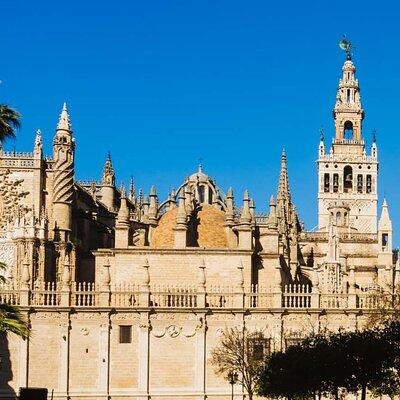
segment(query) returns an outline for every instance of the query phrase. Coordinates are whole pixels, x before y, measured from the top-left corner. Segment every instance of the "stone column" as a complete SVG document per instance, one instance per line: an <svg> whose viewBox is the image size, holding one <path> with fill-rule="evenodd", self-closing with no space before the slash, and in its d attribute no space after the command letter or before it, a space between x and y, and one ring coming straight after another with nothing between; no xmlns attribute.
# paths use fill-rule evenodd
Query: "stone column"
<svg viewBox="0 0 400 400"><path fill-rule="evenodd" d="M282 284L281 267L279 263L275 266L275 276L273 290L273 295L272 304L273 308L282 308Z"/></svg>
<svg viewBox="0 0 400 400"><path fill-rule="evenodd" d="M99 391L104 395L104 399L108 400L109 396L109 372L110 334L110 321L108 313L103 313L101 317L101 323L99 333Z"/></svg>
<svg viewBox="0 0 400 400"><path fill-rule="evenodd" d="M62 281L61 296L60 301L60 305L66 307L70 306L71 286L70 265L68 260L68 256L66 256L65 259L63 272Z"/></svg>
<svg viewBox="0 0 400 400"><path fill-rule="evenodd" d="M19 360L18 383L19 387L27 387L28 385L29 358L29 339L20 339L19 344ZM29 323L29 312L21 312L26 319Z"/></svg>
<svg viewBox="0 0 400 400"><path fill-rule="evenodd" d="M205 263L204 258L199 266L198 273L197 294L197 307L201 308L205 308L206 306L206 284L205 267Z"/></svg>
<svg viewBox="0 0 400 400"><path fill-rule="evenodd" d="M100 294L99 303L100 307L108 307L110 304L110 284L111 280L110 273L110 264L108 258L107 258L103 266L100 279L101 280L100 285Z"/></svg>
<svg viewBox="0 0 400 400"><path fill-rule="evenodd" d="M234 307L237 308L243 308L244 306L244 284L243 269L243 265L241 260L239 264L237 267L237 281L235 289L234 298Z"/></svg>
<svg viewBox="0 0 400 400"><path fill-rule="evenodd" d="M283 336L282 315L281 313L277 313L273 315L273 331L272 338L274 342L274 346L272 350L273 351L281 351L282 349Z"/></svg>
<svg viewBox="0 0 400 400"><path fill-rule="evenodd" d="M30 302L30 276L29 267L30 265L26 256L26 254L23 261L23 265L21 277L20 299L20 305L23 306L28 306Z"/></svg>
<svg viewBox="0 0 400 400"><path fill-rule="evenodd" d="M316 266L313 268L312 275L312 281L311 302L311 308L319 308L320 306L320 300L319 281L318 270Z"/></svg>
<svg viewBox="0 0 400 400"><path fill-rule="evenodd" d="M149 391L149 363L150 341L150 333L151 327L148 312L144 312L140 314L139 332L138 339L139 360L138 371L139 374L138 379L138 387L140 394L135 398L142 400L150 400Z"/></svg>
<svg viewBox="0 0 400 400"><path fill-rule="evenodd" d="M70 327L69 312L61 314L61 320L59 324L59 342L60 346L59 377L58 390L60 394L64 400L68 400L69 392L69 357L70 335Z"/></svg>
<svg viewBox="0 0 400 400"><path fill-rule="evenodd" d="M349 281L348 302L348 308L351 309L356 309L357 303L356 287L355 274L355 269L354 265L350 265L349 270Z"/></svg>
<svg viewBox="0 0 400 400"><path fill-rule="evenodd" d="M197 398L202 400L206 400L206 388L205 384L206 368L206 333L207 329L206 320L205 314L204 314L198 318L198 325L196 328L196 353L195 386L196 390L199 394Z"/></svg>
<svg viewBox="0 0 400 400"><path fill-rule="evenodd" d="M150 285L149 264L147 259L146 259L142 267L142 274L140 288L140 295L139 303L140 307L149 307L150 303Z"/></svg>

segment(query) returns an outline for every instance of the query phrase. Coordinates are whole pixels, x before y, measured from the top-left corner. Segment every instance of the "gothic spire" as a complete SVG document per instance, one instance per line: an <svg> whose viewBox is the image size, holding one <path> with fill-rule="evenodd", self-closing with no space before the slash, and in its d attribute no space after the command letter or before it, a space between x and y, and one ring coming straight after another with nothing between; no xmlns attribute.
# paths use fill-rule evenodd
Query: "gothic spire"
<svg viewBox="0 0 400 400"><path fill-rule="evenodd" d="M131 177L130 181L129 190L129 199L133 204L135 201L135 190L133 178Z"/></svg>
<svg viewBox="0 0 400 400"><path fill-rule="evenodd" d="M112 163L110 152L108 152L106 160L104 165L102 179L102 184L105 185L110 186L114 186L115 184L115 172Z"/></svg>
<svg viewBox="0 0 400 400"><path fill-rule="evenodd" d="M57 131L60 130L71 132L71 125L69 116L66 102L64 102L57 126Z"/></svg>
<svg viewBox="0 0 400 400"><path fill-rule="evenodd" d="M283 200L286 201L290 202L291 198L289 184L287 168L287 162L285 150L282 151L281 160L281 165L279 181L278 187L277 200L278 202Z"/></svg>

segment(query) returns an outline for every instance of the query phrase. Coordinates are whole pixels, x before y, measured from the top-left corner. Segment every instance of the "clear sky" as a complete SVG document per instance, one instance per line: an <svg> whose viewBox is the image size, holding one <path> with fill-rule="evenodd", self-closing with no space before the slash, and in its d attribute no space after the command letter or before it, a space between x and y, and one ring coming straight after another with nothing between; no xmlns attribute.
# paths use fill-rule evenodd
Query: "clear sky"
<svg viewBox="0 0 400 400"><path fill-rule="evenodd" d="M343 33L355 44L354 59L362 91L362 100L366 115L363 132L369 152L372 130L376 127L380 162L380 203L386 195L396 231L400 230L400 196L398 188L400 149L399 131L400 81L400 7L397 1L238 1L234 0L82 1L43 1L0 0L2 51L0 62L0 102L6 102L18 109L23 117L18 139L7 143L5 148L28 151L32 148L36 128L42 129L47 154L51 153L52 137L63 101L67 100L77 144L76 177L83 180L99 179L107 151L111 152L118 180L127 182L132 174L137 188L142 187L146 193L152 184L156 185L161 199L197 168L198 160L202 158L205 172L214 177L223 191L232 184L238 202L247 187L254 198L258 211L267 211L268 197L276 191L281 149L286 148L292 193L301 218L310 230L316 225L316 161L320 127L324 127L328 143L333 134L332 111L344 56L337 44Z"/></svg>

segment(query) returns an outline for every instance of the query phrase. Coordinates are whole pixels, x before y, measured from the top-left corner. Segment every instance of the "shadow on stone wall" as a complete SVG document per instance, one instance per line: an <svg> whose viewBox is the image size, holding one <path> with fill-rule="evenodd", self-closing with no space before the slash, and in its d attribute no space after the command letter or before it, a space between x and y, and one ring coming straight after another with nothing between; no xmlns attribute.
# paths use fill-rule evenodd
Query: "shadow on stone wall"
<svg viewBox="0 0 400 400"><path fill-rule="evenodd" d="M0 399L16 399L17 396L14 389L9 385L13 378L12 366L11 363L9 345L7 334L0 334L0 388Z"/></svg>

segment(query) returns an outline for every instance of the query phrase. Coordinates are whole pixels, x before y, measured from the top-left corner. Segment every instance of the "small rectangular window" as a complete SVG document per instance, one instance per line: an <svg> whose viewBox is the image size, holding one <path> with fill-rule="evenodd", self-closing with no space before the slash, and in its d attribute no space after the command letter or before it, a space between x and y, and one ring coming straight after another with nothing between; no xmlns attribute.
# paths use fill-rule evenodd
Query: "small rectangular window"
<svg viewBox="0 0 400 400"><path fill-rule="evenodd" d="M119 343L131 343L132 341L132 326L130 325L120 325L119 328Z"/></svg>
<svg viewBox="0 0 400 400"><path fill-rule="evenodd" d="M264 338L250 338L252 339L248 339L247 346L248 344L249 355L256 361L260 361L264 360L264 358L270 355L270 339Z"/></svg>

